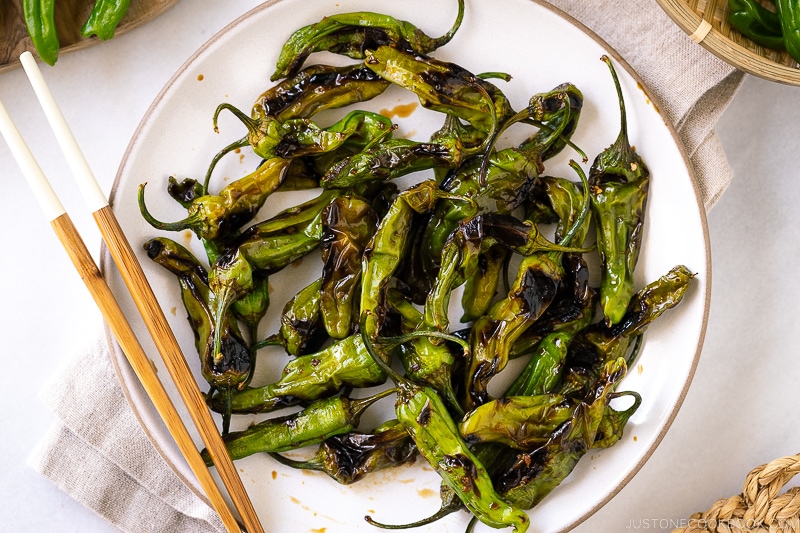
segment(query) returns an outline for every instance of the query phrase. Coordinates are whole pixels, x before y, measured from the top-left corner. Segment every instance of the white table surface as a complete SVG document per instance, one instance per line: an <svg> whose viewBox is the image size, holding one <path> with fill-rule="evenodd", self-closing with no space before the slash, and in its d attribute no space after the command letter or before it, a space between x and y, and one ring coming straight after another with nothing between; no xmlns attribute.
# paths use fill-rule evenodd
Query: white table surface
<svg viewBox="0 0 800 533"><path fill-rule="evenodd" d="M716 499L738 494L747 471L761 463L800 451L800 428L795 415L800 404L797 301L800 288L793 276L800 257L800 177L797 170L800 159L800 89L748 77L717 128L735 172L733 183L708 216L712 248L713 281L711 311L704 348L690 390L672 426L648 462L611 502L575 530L581 532L606 532L633 529L670 530L696 511L706 510ZM115 530L27 466L25 458L55 418L38 398L42 382L57 373L62 357L97 332L100 318L86 290L57 241L4 144L0 143L2 190L0 285L0 369L4 377L0 386L0 531L101 533ZM180 2L152 23L93 48L63 55L54 69L45 69L46 77L94 171L107 193L129 140L152 99L192 52L226 24L258 4L259 0L194 0ZM22 70L0 73L0 95L93 252L98 253L100 237L85 209Z"/></svg>

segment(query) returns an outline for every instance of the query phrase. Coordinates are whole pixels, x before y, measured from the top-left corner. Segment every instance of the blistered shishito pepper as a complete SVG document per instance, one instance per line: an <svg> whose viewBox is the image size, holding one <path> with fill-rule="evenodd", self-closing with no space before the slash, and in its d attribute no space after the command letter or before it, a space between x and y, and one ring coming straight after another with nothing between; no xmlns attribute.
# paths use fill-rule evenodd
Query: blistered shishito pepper
<svg viewBox="0 0 800 533"><path fill-rule="evenodd" d="M323 51L344 55L356 59L363 59L366 51L380 45L389 45L407 48L418 53L428 53L448 43L456 33L463 19L464 11L464 0L459 0L457 17L451 29L441 37L435 38L429 37L411 23L386 15L369 12L342 13L325 17L318 22L296 30L283 46L276 65L276 69L271 77L273 81L292 75L300 68L305 60L311 53Z"/></svg>
<svg viewBox="0 0 800 533"><path fill-rule="evenodd" d="M270 452L283 452L317 444L334 435L346 433L356 428L364 411L378 400L391 394L392 389L364 399L351 399L344 396L336 396L316 401L298 413L270 419L253 425L242 431L231 432L223 437L226 448L232 460L237 460L257 453ZM207 452L203 450L202 455L207 465L211 466L213 462Z"/></svg>
<svg viewBox="0 0 800 533"><path fill-rule="evenodd" d="M390 420L369 433L354 431L330 437L321 443L318 452L311 458L303 461L288 458L278 453L270 454L283 464L294 468L320 471L325 473L340 484L348 485L360 480L369 473L415 461L417 453L413 441L403 425L396 420Z"/></svg>
<svg viewBox="0 0 800 533"><path fill-rule="evenodd" d="M729 11L727 20L731 26L754 42L767 48L778 50L784 49L783 32L778 14L766 8L755 0L728 0Z"/></svg>
<svg viewBox="0 0 800 533"><path fill-rule="evenodd" d="M442 399L432 388L417 385L396 373L386 362L385 357L377 353L368 334L362 333L366 347L375 361L395 383L397 395L395 406L396 417L412 437L419 453L457 495L465 507L469 510L483 523L495 528L513 527L515 533L524 533L528 528L531 521L525 512L503 500L496 492L489 474L462 438ZM362 332L366 331L365 324L369 319L368 312L362 319Z"/></svg>
<svg viewBox="0 0 800 533"><path fill-rule="evenodd" d="M498 478L498 486L503 498L524 509L529 509L536 505L569 475L582 457L593 447L597 432L616 383L624 376L627 368L624 359L620 358L608 362L604 367L602 376L593 388L593 395L582 402L575 408L569 420L563 423L546 444L532 451L519 456L511 467Z"/></svg>
<svg viewBox="0 0 800 533"><path fill-rule="evenodd" d="M312 65L302 70L291 78L282 81L260 95L252 106L251 115L256 120L271 116L281 120L300 118L308 118L325 109L333 109L369 100L381 94L390 84L362 65L340 67L325 65Z"/></svg>
<svg viewBox="0 0 800 533"><path fill-rule="evenodd" d="M396 271L410 243L410 227L415 213L423 213L432 210L439 199L446 198L454 198L454 195L441 190L433 180L426 180L409 188L398 195L381 221L376 232L364 252L362 262L362 288L359 308L362 315L368 314L366 335L378 336L385 311L385 305L383 295L389 281Z"/></svg>
<svg viewBox="0 0 800 533"><path fill-rule="evenodd" d="M216 132L218 116L222 110L229 110L243 123L248 131L247 135L224 148L213 157L206 174L204 188L207 188L214 169L221 158L235 149L249 146L256 155L265 159L280 158L287 159L333 153L345 147L345 156L357 150L347 149L348 141L360 148L372 140L390 136L394 129L391 120L379 114L361 110L353 111L336 123L326 128L322 128L308 119L290 119L283 121L269 115L254 119L230 104L224 103L218 106L214 115L214 127Z"/></svg>
<svg viewBox="0 0 800 533"><path fill-rule="evenodd" d="M322 128L308 119L290 119L282 121L270 116L254 120L230 104L221 104L215 113L215 129L217 116L223 108L231 111L248 129L248 143L257 155L266 159L276 157L289 158L333 152L346 143L351 137L371 139L378 139L392 133L393 127L391 120L379 114L362 110L352 111L339 121L326 128Z"/></svg>
<svg viewBox="0 0 800 533"><path fill-rule="evenodd" d="M194 199L188 208L188 216L180 221L170 223L158 221L147 210L144 199L145 184L140 185L138 195L140 211L145 220L158 230L173 231L192 230L201 240L210 241L226 238L234 234L245 224L252 219L261 208L266 200L281 184L291 159L273 158L262 163L256 171L235 181L221 190L217 195L205 194Z"/></svg>
<svg viewBox="0 0 800 533"><path fill-rule="evenodd" d="M536 134L515 148L508 148L492 154L485 169L481 159L472 159L442 181L442 188L475 200L477 208L465 203L440 202L424 231L419 258L421 272L421 292L427 293L439 267L442 246L459 222L485 212L510 213L523 203L535 186L543 168L543 154L555 151L555 143L567 138L565 131L573 132L582 106L582 95L573 85L565 84L549 92L533 95L525 112L517 115L515 120L532 119L544 128L545 135ZM465 310L464 320L473 320L486 312L495 294L491 289L496 286L507 255L495 250L493 255L483 255L482 279L488 283L479 287L474 279L470 284L461 301ZM474 297L479 292L481 298Z"/></svg>
<svg viewBox="0 0 800 533"><path fill-rule="evenodd" d="M278 334L273 338L268 339L267 344L279 344L283 346L288 354L296 356L312 353L320 348L323 343L328 339L324 326L321 308L321 292L322 280L318 278L299 291L285 304L280 317L280 326Z"/></svg>
<svg viewBox="0 0 800 533"><path fill-rule="evenodd" d="M524 256L518 268L516 277L506 297L493 304L487 313L475 321L470 331L470 359L465 376L464 391L464 405L468 410L488 401L487 387L490 380L507 365L512 347L520 336L539 319L556 298L565 275L562 259L563 251L546 251ZM570 230L558 243L563 246L570 244L576 236L580 235L589 210L588 197L576 217ZM578 165L572 161L571 166L576 170L585 184L585 176Z"/></svg>
<svg viewBox="0 0 800 533"><path fill-rule="evenodd" d="M439 143L419 142L406 139L390 139L368 147L362 151L347 157L333 164L321 178L320 183L323 187L330 188L350 187L371 181L382 181L391 180L414 172L436 168L449 168L455 166L459 159L459 147L455 144L447 145Z"/></svg>
<svg viewBox="0 0 800 533"><path fill-rule="evenodd" d="M620 84L611 61L603 56L610 69L618 95L621 127L616 141L595 158L589 173L592 203L597 229L597 246L602 262L600 293L600 302L606 321L611 325L622 319L634 290L634 273L642 243L645 212L649 189L650 173L643 160L631 146L628 137L625 104Z"/></svg>
<svg viewBox="0 0 800 533"><path fill-rule="evenodd" d="M182 300L194 335L196 349L201 358L201 372L204 378L212 387L212 394L215 390L221 404L220 411L223 416L223 434L228 432L230 421L230 401L233 391L244 388L251 378L254 363L251 352L239 333L237 325L230 316L224 316L220 322L216 321L209 307L209 292L206 271L193 255L186 248L168 238L155 238L144 244L149 258L175 275L180 283ZM219 339L219 350L214 345L215 339Z"/></svg>
<svg viewBox="0 0 800 533"><path fill-rule="evenodd" d="M558 391L564 394L582 394L591 384L605 362L621 357L626 357L632 344L642 335L655 319L681 302L691 285L694 274L682 265L678 265L663 276L642 288L632 299L628 311L620 322L613 326L598 322L580 332L572 341L563 375L563 383Z"/></svg>
<svg viewBox="0 0 800 533"><path fill-rule="evenodd" d="M323 265L320 292L320 304L322 319L326 330L331 338L341 339L350 335L358 320L358 309L355 305L361 278L361 258L365 247L376 230L378 219L374 209L365 200L352 196L337 198L328 205L323 212L323 228L321 246Z"/></svg>
<svg viewBox="0 0 800 533"><path fill-rule="evenodd" d="M253 413L270 412L288 405L320 399L334 394L344 387L371 387L383 384L387 378L384 372L372 359L366 350L360 335L356 334L336 342L320 351L294 358L283 369L279 380L264 386L247 388L234 394L231 401L231 412L236 413ZM211 403L215 410L222 406L215 400Z"/></svg>
<svg viewBox="0 0 800 533"><path fill-rule="evenodd" d="M625 314L620 322L610 327L600 324L584 330L583 336L602 353L606 354L604 358L615 357L627 350L627 346L612 348L622 338L631 340L645 332L652 322L668 310L678 305L687 293L694 275L688 268L682 265L678 265L656 280L648 284L637 292L632 299Z"/></svg>
<svg viewBox="0 0 800 533"><path fill-rule="evenodd" d="M507 99L496 87L456 64L440 61L429 57L412 54L387 46L382 46L369 51L364 64L385 79L414 93L418 96L423 107L448 114L463 120L480 132L489 135L494 133L499 123L513 113Z"/></svg>
<svg viewBox="0 0 800 533"><path fill-rule="evenodd" d="M451 291L463 283L478 267L478 258L483 246L497 243L512 251L526 256L543 252L584 252L583 248L573 248L549 242L540 232L537 226L529 222L523 222L510 215L487 213L462 222L446 242L442 252L442 264L435 283L425 302L424 313L425 322L444 332L449 326L448 312Z"/></svg>
<svg viewBox="0 0 800 533"><path fill-rule="evenodd" d="M60 48L60 44L55 23L55 0L22 0L23 15L28 33L40 58L46 63L52 66L57 61Z"/></svg>
<svg viewBox="0 0 800 533"><path fill-rule="evenodd" d="M800 4L794 0L776 0L775 3L781 26L785 48L791 57L800 63Z"/></svg>
<svg viewBox="0 0 800 533"><path fill-rule="evenodd" d="M575 406L568 398L557 394L542 394L527 396L508 396L488 402L469 412L459 424L459 430L463 438L469 443L496 442L521 450L529 450L544 444L556 428L570 418Z"/></svg>
<svg viewBox="0 0 800 533"><path fill-rule="evenodd" d="M114 35L117 27L129 9L130 0L96 0L89 17L81 29L81 36L88 37L95 35L102 40L106 40L111 39Z"/></svg>

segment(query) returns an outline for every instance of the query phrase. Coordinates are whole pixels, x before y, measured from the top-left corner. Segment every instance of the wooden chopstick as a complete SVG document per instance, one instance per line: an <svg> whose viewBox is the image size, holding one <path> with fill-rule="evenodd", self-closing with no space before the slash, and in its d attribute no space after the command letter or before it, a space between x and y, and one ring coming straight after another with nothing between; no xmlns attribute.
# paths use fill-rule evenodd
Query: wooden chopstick
<svg viewBox="0 0 800 533"><path fill-rule="evenodd" d="M51 126L97 225L129 291L188 411L246 528L249 533L263 533L263 529L250 499L228 453L198 385L192 375L187 362L136 256L62 114L30 51L21 55L20 60Z"/></svg>
<svg viewBox="0 0 800 533"><path fill-rule="evenodd" d="M188 431L129 323L86 246L4 107L0 101L0 131L7 141L15 158L19 164L52 227L101 312L105 320L142 385L201 485L229 533L239 533L241 529L203 460Z"/></svg>

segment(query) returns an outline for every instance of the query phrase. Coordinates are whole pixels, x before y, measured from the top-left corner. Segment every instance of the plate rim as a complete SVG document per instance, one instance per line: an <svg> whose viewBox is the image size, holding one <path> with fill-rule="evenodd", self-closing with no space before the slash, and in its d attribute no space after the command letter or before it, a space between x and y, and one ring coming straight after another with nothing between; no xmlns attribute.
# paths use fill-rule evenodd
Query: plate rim
<svg viewBox="0 0 800 533"><path fill-rule="evenodd" d="M686 168L697 205L702 232L705 257L703 312L696 348L684 383L660 430L640 459L620 482L593 506L556 533L563 533L573 529L588 519L615 497L638 473L659 446L678 415L693 380L706 337L712 288L712 271L710 237L706 212L699 183L685 147L674 125L666 119L660 110L664 108L630 64L607 42L584 24L563 10L543 0L525 0L552 12L574 26L602 47L631 77L655 108L657 115L661 117L675 144ZM110 205L113 209L115 197L130 156L136 146L141 133L160 104L175 84L203 53L236 27L239 23L285 0L268 0L244 13L218 31L194 52L176 71L165 84L150 104L134 132L122 158L108 197ZM110 357L119 383L135 417L148 439L173 473L197 496L210 506L209 501L197 484L185 476L155 437L151 429L147 426L130 386L123 377L121 350L106 324L103 324L110 353L119 355ZM104 242L100 250L100 269L104 274L116 268Z"/></svg>

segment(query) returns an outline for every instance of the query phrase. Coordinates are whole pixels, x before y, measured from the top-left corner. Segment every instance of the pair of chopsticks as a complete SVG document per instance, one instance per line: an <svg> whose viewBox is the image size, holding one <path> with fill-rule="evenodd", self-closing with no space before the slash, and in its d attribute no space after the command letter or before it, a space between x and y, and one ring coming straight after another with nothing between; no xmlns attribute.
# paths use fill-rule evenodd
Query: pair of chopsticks
<svg viewBox="0 0 800 533"><path fill-rule="evenodd" d="M263 529L187 363L137 259L42 75L31 52L21 54L20 60L94 219L154 342L197 428L247 532L263 533ZM203 460L188 431L100 271L47 179L5 108L0 101L0 129L51 225L87 287L145 390L229 533L240 533L242 529Z"/></svg>

